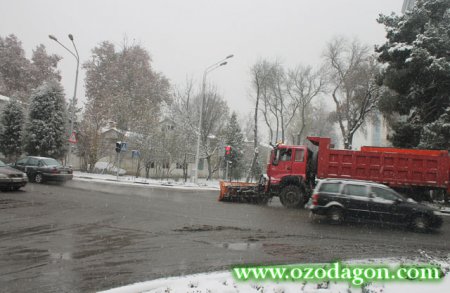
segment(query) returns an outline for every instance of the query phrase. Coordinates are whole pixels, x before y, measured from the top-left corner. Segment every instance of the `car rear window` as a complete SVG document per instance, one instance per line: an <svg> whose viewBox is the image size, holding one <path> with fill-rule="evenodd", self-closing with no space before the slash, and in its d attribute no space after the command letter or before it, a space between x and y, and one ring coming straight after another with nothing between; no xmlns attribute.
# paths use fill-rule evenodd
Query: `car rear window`
<svg viewBox="0 0 450 293"><path fill-rule="evenodd" d="M321 192L338 193L339 191L340 183L323 183L320 187L319 191Z"/></svg>
<svg viewBox="0 0 450 293"><path fill-rule="evenodd" d="M57 161L55 159L47 158L46 159L42 159L43 163L48 166L61 166L61 164Z"/></svg>

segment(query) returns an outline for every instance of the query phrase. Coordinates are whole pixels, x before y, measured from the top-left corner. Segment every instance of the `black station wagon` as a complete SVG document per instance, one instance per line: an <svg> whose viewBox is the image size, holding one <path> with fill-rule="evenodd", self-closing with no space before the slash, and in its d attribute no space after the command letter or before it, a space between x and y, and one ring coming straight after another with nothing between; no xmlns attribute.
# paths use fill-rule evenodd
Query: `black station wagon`
<svg viewBox="0 0 450 293"><path fill-rule="evenodd" d="M312 213L320 215L326 215L333 223L339 223L347 219L351 219L361 221L370 221L396 223L407 225L416 230L425 231L431 228L439 228L443 221L437 210L404 197L385 185L366 181L334 179L326 179L320 181L314 191L312 196L306 206Z"/></svg>

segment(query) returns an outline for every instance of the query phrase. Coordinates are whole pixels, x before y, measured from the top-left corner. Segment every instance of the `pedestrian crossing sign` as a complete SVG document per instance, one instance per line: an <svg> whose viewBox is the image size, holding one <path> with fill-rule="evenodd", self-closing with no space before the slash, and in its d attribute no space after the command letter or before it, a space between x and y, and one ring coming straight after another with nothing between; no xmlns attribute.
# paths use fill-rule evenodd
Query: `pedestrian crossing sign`
<svg viewBox="0 0 450 293"><path fill-rule="evenodd" d="M76 133L74 130L70 136L68 140L70 143L75 143L73 144L77 143Z"/></svg>

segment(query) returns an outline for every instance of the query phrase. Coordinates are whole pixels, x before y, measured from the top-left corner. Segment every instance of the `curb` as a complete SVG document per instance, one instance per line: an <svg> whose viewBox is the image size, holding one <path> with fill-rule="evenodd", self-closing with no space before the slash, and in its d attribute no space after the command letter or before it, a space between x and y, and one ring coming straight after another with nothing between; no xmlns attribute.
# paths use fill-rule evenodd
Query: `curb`
<svg viewBox="0 0 450 293"><path fill-rule="evenodd" d="M196 191L194 190L203 191L216 191L221 189L219 187L197 186L190 186L176 185L168 183L164 183L156 184L148 182L130 181L126 181L109 178L97 178L86 176L74 176L73 179L77 181L77 180L82 181L94 181L106 183L115 183L125 185L142 185L150 187L161 188L178 189Z"/></svg>

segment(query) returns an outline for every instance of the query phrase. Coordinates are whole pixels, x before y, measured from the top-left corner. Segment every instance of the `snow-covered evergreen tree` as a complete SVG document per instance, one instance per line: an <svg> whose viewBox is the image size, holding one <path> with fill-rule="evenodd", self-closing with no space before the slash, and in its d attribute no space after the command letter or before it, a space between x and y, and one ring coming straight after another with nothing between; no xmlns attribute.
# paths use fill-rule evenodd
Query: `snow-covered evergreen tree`
<svg viewBox="0 0 450 293"><path fill-rule="evenodd" d="M238 122L237 117L237 113L233 112L227 125L225 131L225 145L232 147L231 155L228 160L232 162L229 167L229 177L233 179L239 179L243 176L244 168L243 160L244 142L244 137Z"/></svg>
<svg viewBox="0 0 450 293"><path fill-rule="evenodd" d="M21 155L22 151L22 138L24 122L24 115L23 110L20 104L16 100L11 100L5 107L2 112L0 116L0 152L6 157L8 161L12 161L16 159Z"/></svg>
<svg viewBox="0 0 450 293"><path fill-rule="evenodd" d="M394 131L391 140L395 146L406 147L416 147L420 144L433 148L450 148L450 143L443 145L436 140L436 144L429 140L431 129L435 129L437 121L445 121L446 110L450 105L450 0L418 0L414 8L401 16L393 14L388 16L383 15L377 20L386 26L388 41L377 49L379 60L387 65L384 74L383 83L392 90L382 98L379 104L380 108L385 115L400 114L402 118L393 121L392 126ZM449 143L450 137L441 131L440 135L445 135L445 140Z"/></svg>
<svg viewBox="0 0 450 293"><path fill-rule="evenodd" d="M421 140L419 145L421 148L442 149L450 149L450 140L449 142L450 134L450 107L448 107L443 115L442 115L435 121L426 125L422 131Z"/></svg>
<svg viewBox="0 0 450 293"><path fill-rule="evenodd" d="M53 157L61 159L67 151L67 145L66 143L68 135L66 129L67 120L66 105L64 99L63 89L58 81L54 80L46 82L35 90L31 98L31 103L29 107L29 111L28 120L26 125L25 150L29 155L36 155Z"/></svg>

